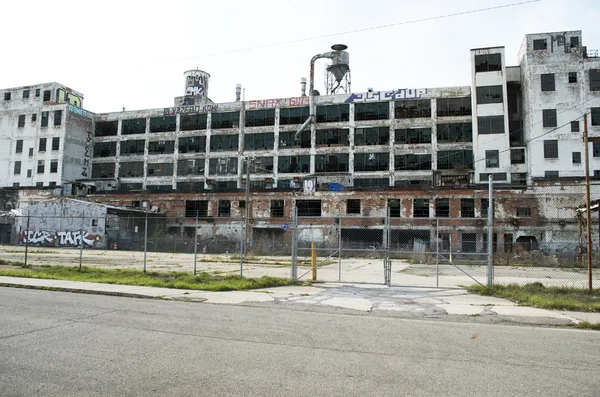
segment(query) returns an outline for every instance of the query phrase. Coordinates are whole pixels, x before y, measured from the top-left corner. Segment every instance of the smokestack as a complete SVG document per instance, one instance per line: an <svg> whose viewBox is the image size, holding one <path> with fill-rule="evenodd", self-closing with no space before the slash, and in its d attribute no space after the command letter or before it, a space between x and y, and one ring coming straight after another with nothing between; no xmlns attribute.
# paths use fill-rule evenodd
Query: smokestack
<svg viewBox="0 0 600 397"><path fill-rule="evenodd" d="M304 78L301 78L301 96L306 96L306 78L302 77Z"/></svg>
<svg viewBox="0 0 600 397"><path fill-rule="evenodd" d="M236 84L236 100L234 101L239 102L241 99L241 94L242 86L240 84Z"/></svg>

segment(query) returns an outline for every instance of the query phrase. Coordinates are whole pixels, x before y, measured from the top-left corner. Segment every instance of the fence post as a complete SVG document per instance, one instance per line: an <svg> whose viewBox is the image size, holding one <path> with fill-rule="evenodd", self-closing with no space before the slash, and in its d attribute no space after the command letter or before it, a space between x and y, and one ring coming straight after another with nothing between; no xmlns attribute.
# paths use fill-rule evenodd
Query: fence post
<svg viewBox="0 0 600 397"><path fill-rule="evenodd" d="M148 214L146 211L145 216L145 221L144 240L144 251L143 268L143 272L146 273L147 253L147 243L148 223Z"/></svg>
<svg viewBox="0 0 600 397"><path fill-rule="evenodd" d="M291 277L293 282L297 282L297 244L298 240L297 238L298 230L297 207L294 202L293 214L292 231L292 254L291 273Z"/></svg>
<svg viewBox="0 0 600 397"><path fill-rule="evenodd" d="M243 263L245 255L246 230L246 225L244 217L242 219L240 232L241 230L240 241L240 277L243 277ZM248 205L247 201L245 205Z"/></svg>
<svg viewBox="0 0 600 397"><path fill-rule="evenodd" d="M435 231L436 243L436 288L439 288L439 234L440 236L439 229L439 219L436 218L436 227Z"/></svg>
<svg viewBox="0 0 600 397"><path fill-rule="evenodd" d="M27 266L28 254L29 238L30 218L30 211L28 208L27 217L27 224L25 232L25 255L24 264L25 268Z"/></svg>
<svg viewBox="0 0 600 397"><path fill-rule="evenodd" d="M339 217L338 221L339 219L338 225L339 223L338 232L338 282L341 282L341 263L342 243L342 217Z"/></svg>
<svg viewBox="0 0 600 397"><path fill-rule="evenodd" d="M79 266L78 271L81 271L82 269L82 264L83 244L83 233L85 218L85 212L83 209L82 214L82 219L80 231L80 251Z"/></svg>
<svg viewBox="0 0 600 397"><path fill-rule="evenodd" d="M493 200L493 193L492 176L490 173L488 180L489 185L488 190L488 241L488 253L487 276L487 284L490 288L493 284Z"/></svg>
<svg viewBox="0 0 600 397"><path fill-rule="evenodd" d="M197 256L198 236L198 211L196 211L195 226L194 248L194 263L193 272L194 276L196 276L197 268Z"/></svg>
<svg viewBox="0 0 600 397"><path fill-rule="evenodd" d="M312 275L312 280L315 281L317 280L317 254L315 244L315 242L311 242L311 255Z"/></svg>

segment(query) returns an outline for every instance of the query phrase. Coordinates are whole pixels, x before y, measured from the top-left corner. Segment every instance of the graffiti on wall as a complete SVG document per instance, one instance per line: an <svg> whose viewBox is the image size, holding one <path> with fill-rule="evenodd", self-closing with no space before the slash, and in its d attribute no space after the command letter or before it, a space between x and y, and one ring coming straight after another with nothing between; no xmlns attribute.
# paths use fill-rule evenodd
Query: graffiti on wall
<svg viewBox="0 0 600 397"><path fill-rule="evenodd" d="M387 91L383 91L360 93L352 93L345 101L345 103L376 101L388 100L409 99L413 99L427 97L429 93L427 88L423 89L402 89Z"/></svg>
<svg viewBox="0 0 600 397"><path fill-rule="evenodd" d="M82 102L83 98L76 94L72 92L68 91L63 88L58 88L57 91L57 102L62 103L67 103L80 107L82 106Z"/></svg>
<svg viewBox="0 0 600 397"><path fill-rule="evenodd" d="M69 112L71 112L84 117L89 117L89 115L87 111L79 107L72 105L74 104L69 104L68 107Z"/></svg>
<svg viewBox="0 0 600 397"><path fill-rule="evenodd" d="M208 76L201 74L194 74L186 76L185 96L192 96L196 102L200 102L206 95L208 82Z"/></svg>
<svg viewBox="0 0 600 397"><path fill-rule="evenodd" d="M309 106L309 96L302 96L300 97L282 98L274 99L260 100L256 100L248 101L248 110L253 110L265 108L291 107L298 106Z"/></svg>
<svg viewBox="0 0 600 397"><path fill-rule="evenodd" d="M29 244L45 246L74 247L80 247L82 235L80 231L71 231L51 232L42 230L38 231L32 230L21 231L19 235L19 242L22 244ZM104 241L104 236L100 234L92 234L87 231L83 233L83 242L85 247L94 247L100 242Z"/></svg>
<svg viewBox="0 0 600 397"><path fill-rule="evenodd" d="M81 175L88 178L89 172L91 158L92 142L92 140L93 140L91 131L87 131L86 135L87 134L85 142L84 151L84 155Z"/></svg>
<svg viewBox="0 0 600 397"><path fill-rule="evenodd" d="M213 112L218 110L218 104L208 104L206 105L199 105L181 106L169 108L164 108L163 112L164 116L169 116L179 114L185 114L204 113Z"/></svg>

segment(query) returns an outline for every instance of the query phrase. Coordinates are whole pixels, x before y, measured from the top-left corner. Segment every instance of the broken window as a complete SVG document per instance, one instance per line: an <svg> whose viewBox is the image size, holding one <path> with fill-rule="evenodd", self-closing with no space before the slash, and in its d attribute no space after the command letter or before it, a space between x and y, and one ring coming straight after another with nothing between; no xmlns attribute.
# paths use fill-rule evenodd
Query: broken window
<svg viewBox="0 0 600 397"><path fill-rule="evenodd" d="M533 50L547 50L547 40L545 39L537 39L533 40Z"/></svg>
<svg viewBox="0 0 600 397"><path fill-rule="evenodd" d="M544 158L549 159L553 159L558 158L558 140L544 140Z"/></svg>
<svg viewBox="0 0 600 397"><path fill-rule="evenodd" d="M329 122L338 122L349 121L349 104L338 104L340 105L317 106L316 113L316 120L318 123Z"/></svg>
<svg viewBox="0 0 600 397"><path fill-rule="evenodd" d="M280 108L280 125L303 124L308 118L310 113L308 107L294 107L290 108Z"/></svg>
<svg viewBox="0 0 600 397"><path fill-rule="evenodd" d="M589 77L590 91L600 91L600 68L595 68L597 69L590 69L589 72Z"/></svg>
<svg viewBox="0 0 600 397"><path fill-rule="evenodd" d="M279 218L284 216L284 200L271 200L270 203L270 216L273 217L279 217Z"/></svg>
<svg viewBox="0 0 600 397"><path fill-rule="evenodd" d="M18 128L23 128L25 125L25 121L26 115L19 115L18 118Z"/></svg>
<svg viewBox="0 0 600 397"><path fill-rule="evenodd" d="M9 92L5 92L4 95L4 100L7 101L11 100L11 93Z"/></svg>
<svg viewBox="0 0 600 397"><path fill-rule="evenodd" d="M354 119L355 121L376 120L382 120L389 119L389 102L371 102L369 103L359 103L355 104Z"/></svg>
<svg viewBox="0 0 600 397"><path fill-rule="evenodd" d="M30 90L28 89L24 90L23 90L22 94L22 98L24 99L28 99L30 96Z"/></svg>
<svg viewBox="0 0 600 397"><path fill-rule="evenodd" d="M122 120L121 133L122 135L133 134L142 134L146 132L146 118L137 118L135 119L126 119Z"/></svg>
<svg viewBox="0 0 600 397"><path fill-rule="evenodd" d="M437 99L437 117L462 116L468 116L472 114L471 97L462 97L460 98L441 98Z"/></svg>
<svg viewBox="0 0 600 397"><path fill-rule="evenodd" d="M168 176L173 176L173 163L148 163L147 170L147 177L155 176L153 177Z"/></svg>
<svg viewBox="0 0 600 397"><path fill-rule="evenodd" d="M525 149L511 149L511 164L525 164Z"/></svg>
<svg viewBox="0 0 600 397"><path fill-rule="evenodd" d="M432 170L431 154L405 154L403 155L396 155L394 158L394 167L396 171L419 170Z"/></svg>
<svg viewBox="0 0 600 397"><path fill-rule="evenodd" d="M575 48L579 47L579 37L577 36L574 36L570 37L570 44L571 48Z"/></svg>
<svg viewBox="0 0 600 397"><path fill-rule="evenodd" d="M119 166L119 177L123 178L132 177L142 177L144 173L144 162L121 162Z"/></svg>
<svg viewBox="0 0 600 397"><path fill-rule="evenodd" d="M389 216L393 218L397 218L401 217L401 200L399 199L388 199Z"/></svg>
<svg viewBox="0 0 600 397"><path fill-rule="evenodd" d="M198 216L199 218L203 218L208 217L208 200L185 200L185 217L189 218Z"/></svg>
<svg viewBox="0 0 600 397"><path fill-rule="evenodd" d="M594 126L599 126L600 124L600 107L594 107L590 108L591 121L591 125Z"/></svg>
<svg viewBox="0 0 600 397"><path fill-rule="evenodd" d="M40 138L39 141L38 148L38 152L45 152L46 150L47 142L47 138Z"/></svg>
<svg viewBox="0 0 600 397"><path fill-rule="evenodd" d="M297 211L297 215L307 217L321 217L321 200L296 200Z"/></svg>
<svg viewBox="0 0 600 397"><path fill-rule="evenodd" d="M237 183L234 179L230 181L214 181L212 185L212 191L215 192L230 192L237 191Z"/></svg>
<svg viewBox="0 0 600 397"><path fill-rule="evenodd" d="M177 163L177 176L196 175L204 175L205 165L205 159L179 159Z"/></svg>
<svg viewBox="0 0 600 397"><path fill-rule="evenodd" d="M541 74L541 91L555 91L555 75L553 74Z"/></svg>
<svg viewBox="0 0 600 397"><path fill-rule="evenodd" d="M356 128L355 133L354 142L355 146L376 145L389 145L389 127L374 127L370 128Z"/></svg>
<svg viewBox="0 0 600 397"><path fill-rule="evenodd" d="M516 210L516 216L519 217L530 217L531 215L531 208L529 207L518 207Z"/></svg>
<svg viewBox="0 0 600 397"><path fill-rule="evenodd" d="M116 155L116 148L117 142L101 142L95 143L93 150L93 157L111 157ZM53 144L54 146L54 141Z"/></svg>
<svg viewBox="0 0 600 397"><path fill-rule="evenodd" d="M52 100L51 99L51 91L49 90L45 90L43 93L43 100L44 102Z"/></svg>
<svg viewBox="0 0 600 397"><path fill-rule="evenodd" d="M568 75L568 83L577 83L577 72L569 72Z"/></svg>
<svg viewBox="0 0 600 397"><path fill-rule="evenodd" d="M474 199L461 199L461 217L465 218L467 217L471 218L475 217L475 208Z"/></svg>
<svg viewBox="0 0 600 397"><path fill-rule="evenodd" d="M482 116L477 118L478 128L478 134L495 134L504 133L505 131L504 116Z"/></svg>
<svg viewBox="0 0 600 397"><path fill-rule="evenodd" d="M473 137L472 130L472 123L452 123L448 124L437 124L437 139L438 143L444 143L467 142L472 142Z"/></svg>
<svg viewBox="0 0 600 397"><path fill-rule="evenodd" d="M120 155L129 155L144 154L145 142L144 140L131 140L127 141L122 141L120 147Z"/></svg>
<svg viewBox="0 0 600 397"><path fill-rule="evenodd" d="M209 160L209 175L237 175L238 159L237 157L231 157L229 158L222 158L216 159L214 158Z"/></svg>
<svg viewBox="0 0 600 397"><path fill-rule="evenodd" d="M231 201L229 200L218 200L218 217L230 217L231 213Z"/></svg>
<svg viewBox="0 0 600 397"><path fill-rule="evenodd" d="M600 157L600 142L593 142L592 151L593 158L594 157Z"/></svg>
<svg viewBox="0 0 600 397"><path fill-rule="evenodd" d="M16 143L16 149L15 153L22 153L23 149L23 140L17 140Z"/></svg>
<svg viewBox="0 0 600 397"><path fill-rule="evenodd" d="M244 150L272 150L274 147L274 133L259 133L255 134L244 134Z"/></svg>
<svg viewBox="0 0 600 397"><path fill-rule="evenodd" d="M310 173L310 155L301 155L299 156L278 156L278 173Z"/></svg>
<svg viewBox="0 0 600 397"><path fill-rule="evenodd" d="M176 116L165 116L163 117L156 117L150 118L150 133L168 132L172 132L176 131Z"/></svg>
<svg viewBox="0 0 600 397"><path fill-rule="evenodd" d="M360 215L361 213L361 200L359 199L347 199L346 202L346 214L356 214Z"/></svg>
<svg viewBox="0 0 600 397"><path fill-rule="evenodd" d="M557 127L557 114L556 109L544 109L543 112L543 127Z"/></svg>
<svg viewBox="0 0 600 397"><path fill-rule="evenodd" d="M580 128L579 121L571 121L571 132L580 132Z"/></svg>
<svg viewBox="0 0 600 397"><path fill-rule="evenodd" d="M204 188L204 184L203 180L198 182L178 182L176 186L177 186L176 189L181 192L201 192L205 190Z"/></svg>
<svg viewBox="0 0 600 397"><path fill-rule="evenodd" d="M389 153L385 152L380 153L372 153L354 154L354 172L369 171L389 171Z"/></svg>
<svg viewBox="0 0 600 397"><path fill-rule="evenodd" d="M34 149L33 148L29 148L29 157L32 157L34 153Z"/></svg>
<svg viewBox="0 0 600 397"><path fill-rule="evenodd" d="M435 202L435 217L449 217L450 215L450 203L449 199L445 198L440 198L442 199L436 199Z"/></svg>
<svg viewBox="0 0 600 397"><path fill-rule="evenodd" d="M273 157L259 157L255 158L250 161L250 171L252 174L256 174L273 173ZM247 162L243 163L242 171L245 175L246 171Z"/></svg>
<svg viewBox="0 0 600 397"><path fill-rule="evenodd" d="M150 141L148 147L148 154L172 154L174 151L174 141Z"/></svg>
<svg viewBox="0 0 600 397"><path fill-rule="evenodd" d="M47 127L48 125L49 116L49 112L47 111L42 111L41 114L41 127Z"/></svg>
<svg viewBox="0 0 600 397"><path fill-rule="evenodd" d="M50 165L50 173L57 173L58 169L58 160L51 160Z"/></svg>
<svg viewBox="0 0 600 397"><path fill-rule="evenodd" d="M492 177L492 181L507 181L507 174L505 173L480 173L479 176L480 183L489 183L489 178L491 174Z"/></svg>
<svg viewBox="0 0 600 397"><path fill-rule="evenodd" d="M55 110L54 113L54 126L60 126L62 123L62 110Z"/></svg>
<svg viewBox="0 0 600 397"><path fill-rule="evenodd" d="M429 216L429 200L427 199L414 199L413 202L413 217L419 217L428 218Z"/></svg>
<svg viewBox="0 0 600 397"><path fill-rule="evenodd" d="M206 150L206 136L195 136L191 137L179 137L179 153L204 153Z"/></svg>
<svg viewBox="0 0 600 397"><path fill-rule="evenodd" d="M431 117L431 99L413 99L411 100L401 100L395 102L395 119L416 118L425 118Z"/></svg>
<svg viewBox="0 0 600 397"><path fill-rule="evenodd" d="M407 129L395 129L395 144L414 144L431 143L431 136L432 128L409 128Z"/></svg>
<svg viewBox="0 0 600 397"><path fill-rule="evenodd" d="M499 166L499 150L487 150L485 151L486 167L489 168L498 168Z"/></svg>
<svg viewBox="0 0 600 397"><path fill-rule="evenodd" d="M500 71L502 68L501 56L500 52L495 54L475 55L475 72L481 72Z"/></svg>
<svg viewBox="0 0 600 397"><path fill-rule="evenodd" d="M470 150L453 150L449 151L438 151L437 170L451 169L473 169L473 152Z"/></svg>
<svg viewBox="0 0 600 397"><path fill-rule="evenodd" d="M92 178L115 178L115 163L111 162L112 163L94 163L92 169Z"/></svg>
<svg viewBox="0 0 600 397"><path fill-rule="evenodd" d="M527 173L511 173L511 182L512 184L521 185L526 185L527 181Z"/></svg>
<svg viewBox="0 0 600 397"><path fill-rule="evenodd" d="M210 139L210 151L237 151L239 141L239 137L236 133L235 135L230 134L228 135L212 135Z"/></svg>
<svg viewBox="0 0 600 397"><path fill-rule="evenodd" d="M37 118L37 113L36 115L35 113L31 115L31 121L32 123L36 122Z"/></svg>
<svg viewBox="0 0 600 397"><path fill-rule="evenodd" d="M575 164L581 164L581 152L572 152L572 163Z"/></svg>
<svg viewBox="0 0 600 397"><path fill-rule="evenodd" d="M14 164L14 175L20 175L21 173L21 161L15 161Z"/></svg>
<svg viewBox="0 0 600 397"><path fill-rule="evenodd" d="M45 171L45 161L43 160L38 160L37 167L37 173L39 174L43 174Z"/></svg>
<svg viewBox="0 0 600 397"><path fill-rule="evenodd" d="M328 155L315 155L315 172L319 173L332 172L348 172L349 162L349 154L332 154Z"/></svg>
<svg viewBox="0 0 600 397"><path fill-rule="evenodd" d="M95 124L95 131L94 135L98 137L109 136L116 136L118 129L118 120L112 121L97 121ZM42 112L42 125L44 121L44 112Z"/></svg>
<svg viewBox="0 0 600 397"><path fill-rule="evenodd" d="M275 125L275 109L260 109L262 110L245 111L245 127L271 126Z"/></svg>
<svg viewBox="0 0 600 397"><path fill-rule="evenodd" d="M328 129L324 130L316 130L316 146L349 146L349 129Z"/></svg>
<svg viewBox="0 0 600 397"><path fill-rule="evenodd" d="M279 137L279 149L294 148L299 148L297 147L306 148L311 148L311 130L305 130L301 132L299 139L296 139L296 131L284 131L280 132Z"/></svg>
<svg viewBox="0 0 600 397"><path fill-rule="evenodd" d="M544 178L547 179L554 180L559 178L559 171L545 171L545 174Z"/></svg>
<svg viewBox="0 0 600 397"><path fill-rule="evenodd" d="M371 188L384 188L389 187L389 178L355 178L353 184L354 188L368 189Z"/></svg>
<svg viewBox="0 0 600 397"><path fill-rule="evenodd" d="M502 103L503 101L503 88L501 84L497 86L490 86L476 87L476 94L477 104L481 104Z"/></svg>
<svg viewBox="0 0 600 397"><path fill-rule="evenodd" d="M190 115L181 115L180 120L180 130L182 131L203 130L207 130L207 114L194 114Z"/></svg>
<svg viewBox="0 0 600 397"><path fill-rule="evenodd" d="M211 129L221 129L236 128L239 126L240 112L225 112L223 113L212 113L211 118Z"/></svg>

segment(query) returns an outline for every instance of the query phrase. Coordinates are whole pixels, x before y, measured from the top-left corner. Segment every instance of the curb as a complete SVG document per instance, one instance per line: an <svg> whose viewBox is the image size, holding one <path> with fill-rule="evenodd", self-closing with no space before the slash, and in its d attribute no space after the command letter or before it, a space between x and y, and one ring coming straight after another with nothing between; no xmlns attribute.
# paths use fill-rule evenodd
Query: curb
<svg viewBox="0 0 600 397"><path fill-rule="evenodd" d="M164 299L160 297L155 297L146 295L131 293L127 293L111 291L102 291L79 289L75 288L61 287L57 287L35 286L23 284L1 283L0 281L0 287L7 287L29 289L52 291L66 292L86 294L113 296L133 298L144 299Z"/></svg>

